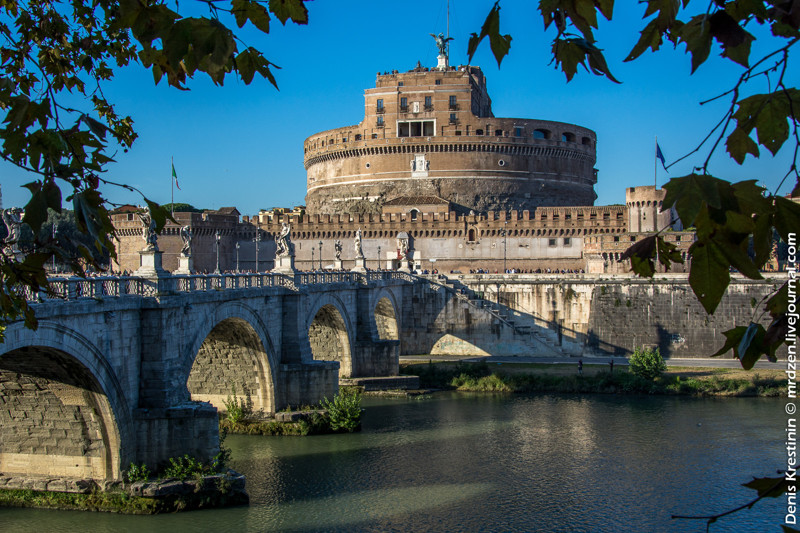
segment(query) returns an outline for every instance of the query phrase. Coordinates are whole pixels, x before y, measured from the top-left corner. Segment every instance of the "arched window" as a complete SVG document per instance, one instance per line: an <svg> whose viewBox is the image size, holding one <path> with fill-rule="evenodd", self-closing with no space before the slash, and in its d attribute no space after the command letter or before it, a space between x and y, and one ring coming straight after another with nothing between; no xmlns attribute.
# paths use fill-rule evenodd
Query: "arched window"
<svg viewBox="0 0 800 533"><path fill-rule="evenodd" d="M417 220L419 212L417 209L412 209L410 212L410 220L415 221Z"/></svg>
<svg viewBox="0 0 800 533"><path fill-rule="evenodd" d="M476 237L476 232L474 228L470 228L468 231L468 238L467 240L471 242L475 242L477 240Z"/></svg>
<svg viewBox="0 0 800 533"><path fill-rule="evenodd" d="M575 134L570 132L563 132L562 135L562 141L567 142L575 142L576 138Z"/></svg>
<svg viewBox="0 0 800 533"><path fill-rule="evenodd" d="M535 129L533 133L533 138L536 139L550 139L551 137L551 133L549 130L543 129Z"/></svg>

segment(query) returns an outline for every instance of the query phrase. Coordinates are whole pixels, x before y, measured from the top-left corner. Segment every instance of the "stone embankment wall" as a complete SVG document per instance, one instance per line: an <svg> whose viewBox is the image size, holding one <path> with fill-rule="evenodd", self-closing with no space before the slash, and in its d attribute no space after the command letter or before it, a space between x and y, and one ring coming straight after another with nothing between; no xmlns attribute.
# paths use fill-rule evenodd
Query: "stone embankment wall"
<svg viewBox="0 0 800 533"><path fill-rule="evenodd" d="M551 356L555 355L590 356L628 355L638 346L657 346L666 358L707 357L718 350L725 342L724 331L759 319L766 325L770 316L761 312L765 297L783 283L785 276L775 276L763 281L752 281L736 276L714 315L707 315L693 293L685 275L659 275L655 280L645 280L628 276L484 275L465 275L456 277L461 292L475 302L491 302L496 312L492 314L443 290L438 299L415 294L413 315L419 322L404 321L412 327L403 336L403 354L424 353L427 346L431 353Z"/></svg>

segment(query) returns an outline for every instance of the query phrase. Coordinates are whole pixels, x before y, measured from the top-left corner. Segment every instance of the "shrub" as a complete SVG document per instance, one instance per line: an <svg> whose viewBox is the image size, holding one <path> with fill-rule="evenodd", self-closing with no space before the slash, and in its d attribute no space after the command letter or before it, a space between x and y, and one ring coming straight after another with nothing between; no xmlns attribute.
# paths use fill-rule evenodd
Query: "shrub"
<svg viewBox="0 0 800 533"><path fill-rule="evenodd" d="M331 430L352 432L359 429L362 412L361 405L361 392L355 387L341 388L339 394L334 397L332 402L325 397L321 403L322 407L327 410L327 417Z"/></svg>
<svg viewBox="0 0 800 533"><path fill-rule="evenodd" d="M147 481L150 477L151 474L145 463L138 465L134 463L130 463L129 469L124 472L124 478L129 482L133 483L141 481Z"/></svg>
<svg viewBox="0 0 800 533"><path fill-rule="evenodd" d="M201 462L187 454L182 457L168 459L171 465L164 469L164 477L185 480L194 477L199 477L211 472L209 468Z"/></svg>
<svg viewBox="0 0 800 533"><path fill-rule="evenodd" d="M632 373L646 379L653 380L661 376L667 367L660 353L658 348L639 348L637 347L634 352L629 361L629 368Z"/></svg>
<svg viewBox="0 0 800 533"><path fill-rule="evenodd" d="M250 415L252 414L252 400L248 391L246 394L246 398L240 399L237 396L235 384L231 390L231 394L223 401L226 411L226 415L232 424L238 424Z"/></svg>

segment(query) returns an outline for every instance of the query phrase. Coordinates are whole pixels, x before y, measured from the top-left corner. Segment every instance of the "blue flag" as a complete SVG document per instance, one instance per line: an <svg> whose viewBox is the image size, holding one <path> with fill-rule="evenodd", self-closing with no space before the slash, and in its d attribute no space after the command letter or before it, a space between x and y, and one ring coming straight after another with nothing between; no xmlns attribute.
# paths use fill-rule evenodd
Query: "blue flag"
<svg viewBox="0 0 800 533"><path fill-rule="evenodd" d="M665 171L667 170L665 162L665 158L657 142L656 143L656 158L661 160L660 161L662 162L662 166L664 167Z"/></svg>

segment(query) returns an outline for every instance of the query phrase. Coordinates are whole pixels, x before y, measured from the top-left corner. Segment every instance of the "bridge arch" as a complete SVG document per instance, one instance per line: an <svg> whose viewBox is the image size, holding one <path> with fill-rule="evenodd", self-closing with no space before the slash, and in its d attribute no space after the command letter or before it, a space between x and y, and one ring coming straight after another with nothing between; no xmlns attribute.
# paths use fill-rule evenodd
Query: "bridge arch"
<svg viewBox="0 0 800 533"><path fill-rule="evenodd" d="M383 340L399 340L400 325L397 300L394 294L390 290L383 289L374 296L373 313L378 339Z"/></svg>
<svg viewBox="0 0 800 533"><path fill-rule="evenodd" d="M340 362L339 377L349 377L357 374L353 366L351 341L354 337L351 319L346 311L346 307L338 296L330 293L323 293L313 303L310 308L312 312L307 316L306 325L312 358L316 360L335 361Z"/></svg>
<svg viewBox="0 0 800 533"><path fill-rule="evenodd" d="M265 326L254 310L239 302L229 302L219 307L200 325L185 355L183 363L186 387L191 400L209 402L220 410L225 411L224 401L235 391L238 398L252 404L253 410L271 413L275 412L276 380L276 355Z"/></svg>
<svg viewBox="0 0 800 533"><path fill-rule="evenodd" d="M104 480L119 480L126 465L135 459L136 440L132 416L124 392L109 361L97 347L80 334L62 325L42 321L35 332L18 323L13 324L6 330L6 342L0 346L0 396L5 407L0 412L0 472L39 476Z"/></svg>

